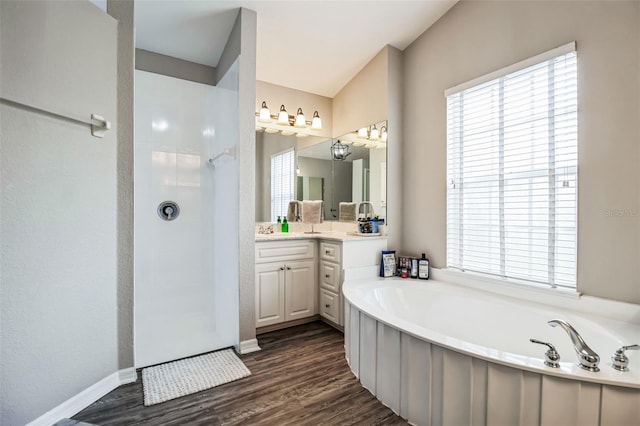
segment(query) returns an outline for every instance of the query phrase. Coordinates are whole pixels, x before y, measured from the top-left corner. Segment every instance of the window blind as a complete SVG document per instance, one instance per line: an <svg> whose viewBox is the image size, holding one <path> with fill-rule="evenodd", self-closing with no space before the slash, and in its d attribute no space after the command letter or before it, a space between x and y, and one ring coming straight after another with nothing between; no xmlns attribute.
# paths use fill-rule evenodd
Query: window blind
<svg viewBox="0 0 640 426"><path fill-rule="evenodd" d="M447 105L447 267L557 286L576 287L577 162L577 56L573 48L569 52L555 55L524 67L509 67L512 71L471 86L467 85L460 91L446 91Z"/></svg>
<svg viewBox="0 0 640 426"><path fill-rule="evenodd" d="M289 202L293 200L294 196L294 150L289 150L271 156L271 221L276 222L278 216L286 216Z"/></svg>

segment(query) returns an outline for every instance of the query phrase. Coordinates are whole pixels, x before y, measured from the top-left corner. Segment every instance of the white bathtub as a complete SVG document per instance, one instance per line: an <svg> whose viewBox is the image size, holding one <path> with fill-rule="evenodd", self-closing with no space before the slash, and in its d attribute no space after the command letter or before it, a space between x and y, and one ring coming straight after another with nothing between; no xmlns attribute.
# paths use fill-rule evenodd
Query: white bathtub
<svg viewBox="0 0 640 426"><path fill-rule="evenodd" d="M386 405L413 424L422 425L640 425L640 351L627 351L630 372L618 372L611 367L611 356L619 346L640 343L640 306L587 298L536 296L524 291L526 300L502 296L463 286L431 280L391 279L345 280L343 287L345 299L345 353L351 369L365 387ZM600 355L600 372L589 372L578 367L578 359L568 335L559 327L552 328L546 322L559 317L573 325L592 349ZM560 368L546 367L543 362L546 347L528 342L530 338L551 342L561 355ZM608 317L580 313L594 309L599 313L612 311ZM542 297L551 301L550 305L530 301Z"/></svg>

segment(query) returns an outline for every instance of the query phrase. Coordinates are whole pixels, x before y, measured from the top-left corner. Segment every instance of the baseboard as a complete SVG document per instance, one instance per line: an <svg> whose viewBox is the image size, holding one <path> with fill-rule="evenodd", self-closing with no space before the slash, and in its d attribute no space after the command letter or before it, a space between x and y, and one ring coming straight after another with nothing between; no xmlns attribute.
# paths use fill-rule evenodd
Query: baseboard
<svg viewBox="0 0 640 426"><path fill-rule="evenodd" d="M129 368L117 371L82 391L31 422L26 426L49 426L65 418L70 418L90 405L97 400L118 387L125 384L137 381L137 374L134 367Z"/></svg>
<svg viewBox="0 0 640 426"><path fill-rule="evenodd" d="M135 382L137 379L137 374L136 369L135 367L132 367L124 369L118 371L119 381L120 379L120 385L123 385Z"/></svg>
<svg viewBox="0 0 640 426"><path fill-rule="evenodd" d="M248 340L242 341L241 341L237 349L237 352L241 354L245 354L253 352L259 351L262 349L258 346L258 342L256 338Z"/></svg>
<svg viewBox="0 0 640 426"><path fill-rule="evenodd" d="M260 327L256 328L256 334L258 335L287 328L305 324L317 321L321 319L321 315L314 315L312 316L298 319L279 323Z"/></svg>

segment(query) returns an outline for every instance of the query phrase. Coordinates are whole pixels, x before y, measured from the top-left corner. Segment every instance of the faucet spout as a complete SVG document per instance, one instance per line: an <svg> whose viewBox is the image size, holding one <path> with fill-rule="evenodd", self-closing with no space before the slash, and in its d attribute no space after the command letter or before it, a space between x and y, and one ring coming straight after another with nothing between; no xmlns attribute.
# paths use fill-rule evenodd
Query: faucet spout
<svg viewBox="0 0 640 426"><path fill-rule="evenodd" d="M579 363L580 367L586 370L594 372L599 371L598 365L600 358L598 354L590 348L578 332L566 321L559 319L553 319L547 323L553 327L560 325L567 333L571 339L575 350L579 358Z"/></svg>

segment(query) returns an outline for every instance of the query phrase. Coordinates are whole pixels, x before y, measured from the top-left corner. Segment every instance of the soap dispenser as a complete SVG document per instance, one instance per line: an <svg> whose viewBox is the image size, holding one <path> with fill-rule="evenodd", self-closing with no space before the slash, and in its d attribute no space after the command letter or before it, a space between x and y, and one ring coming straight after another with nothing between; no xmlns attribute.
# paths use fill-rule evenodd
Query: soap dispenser
<svg viewBox="0 0 640 426"><path fill-rule="evenodd" d="M282 222L281 227L281 232L283 233L287 233L288 231L288 222L286 218L287 217L285 217Z"/></svg>

